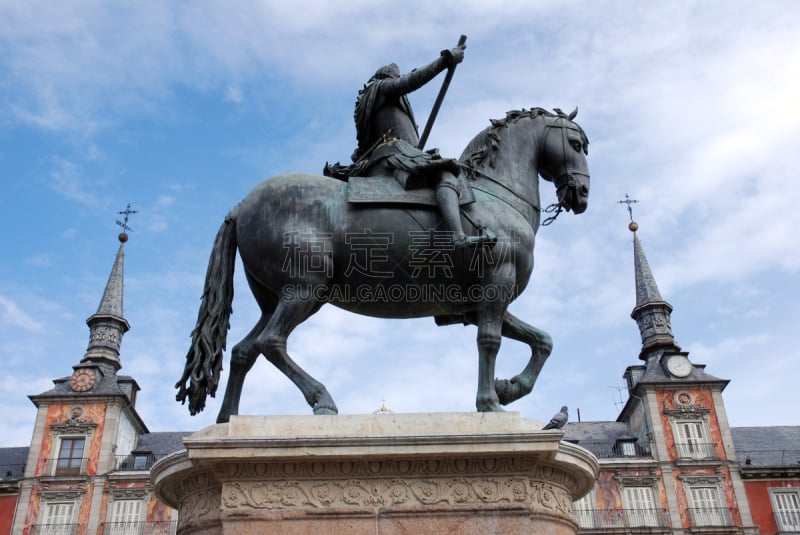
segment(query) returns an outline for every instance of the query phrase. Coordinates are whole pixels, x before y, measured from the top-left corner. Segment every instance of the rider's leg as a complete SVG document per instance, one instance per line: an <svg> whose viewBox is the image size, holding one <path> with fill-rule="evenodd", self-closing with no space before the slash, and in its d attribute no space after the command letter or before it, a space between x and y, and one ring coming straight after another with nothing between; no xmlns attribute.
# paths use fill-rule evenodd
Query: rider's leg
<svg viewBox="0 0 800 535"><path fill-rule="evenodd" d="M480 244L490 242L491 238L483 235L475 236L469 236L464 232L461 219L456 177L450 173L444 172L435 189L437 204L442 215L445 228L454 233L454 241L456 248L466 247Z"/></svg>

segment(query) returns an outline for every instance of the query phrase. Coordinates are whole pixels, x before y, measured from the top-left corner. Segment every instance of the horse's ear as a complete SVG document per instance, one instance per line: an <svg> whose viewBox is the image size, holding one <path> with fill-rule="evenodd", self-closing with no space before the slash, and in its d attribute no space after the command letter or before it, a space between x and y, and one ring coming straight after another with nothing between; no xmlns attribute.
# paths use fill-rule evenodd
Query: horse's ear
<svg viewBox="0 0 800 535"><path fill-rule="evenodd" d="M571 120L573 120L577 115L578 111L578 107L576 105L576 108L568 115L568 119Z"/></svg>

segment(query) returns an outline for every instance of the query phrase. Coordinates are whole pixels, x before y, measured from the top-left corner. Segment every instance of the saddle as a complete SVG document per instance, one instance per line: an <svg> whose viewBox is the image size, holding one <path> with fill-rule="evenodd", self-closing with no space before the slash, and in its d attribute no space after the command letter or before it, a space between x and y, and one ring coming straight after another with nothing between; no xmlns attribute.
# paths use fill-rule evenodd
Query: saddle
<svg viewBox="0 0 800 535"><path fill-rule="evenodd" d="M352 176L347 179L348 184L347 191L347 199L348 203L365 204L403 204L436 206L435 190L431 187L425 186L413 189L407 189L393 176ZM471 187L462 174L458 178L459 203L461 206L475 202L475 198Z"/></svg>

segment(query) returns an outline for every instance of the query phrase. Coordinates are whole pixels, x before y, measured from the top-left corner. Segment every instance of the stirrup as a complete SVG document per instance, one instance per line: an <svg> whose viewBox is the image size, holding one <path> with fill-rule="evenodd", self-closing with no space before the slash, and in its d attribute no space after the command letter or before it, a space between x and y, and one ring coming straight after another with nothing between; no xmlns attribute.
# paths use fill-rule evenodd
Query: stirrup
<svg viewBox="0 0 800 535"><path fill-rule="evenodd" d="M454 240L454 245L456 250L472 247L482 247L493 248L496 243L497 239L495 234L487 229L481 228L481 234L477 236L471 236L465 235Z"/></svg>

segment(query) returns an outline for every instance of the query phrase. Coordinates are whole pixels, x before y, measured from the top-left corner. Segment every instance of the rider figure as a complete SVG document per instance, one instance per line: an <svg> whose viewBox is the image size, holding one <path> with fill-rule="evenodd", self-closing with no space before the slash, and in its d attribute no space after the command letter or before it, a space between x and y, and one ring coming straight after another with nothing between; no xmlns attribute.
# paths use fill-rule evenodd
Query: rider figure
<svg viewBox="0 0 800 535"><path fill-rule="evenodd" d="M380 68L359 93L356 103L354 115L357 133L358 145L352 156L356 174L363 176L393 176L407 189L429 185L435 187L435 196L446 229L454 233L454 245L459 248L491 243L491 238L484 234L472 236L466 234L462 226L459 206L458 177L460 170L457 160L442 158L436 150L424 151L417 148L419 141L417 128L407 94L420 88L442 71L463 61L465 45L443 51L437 60L402 76L397 65L391 64Z"/></svg>

